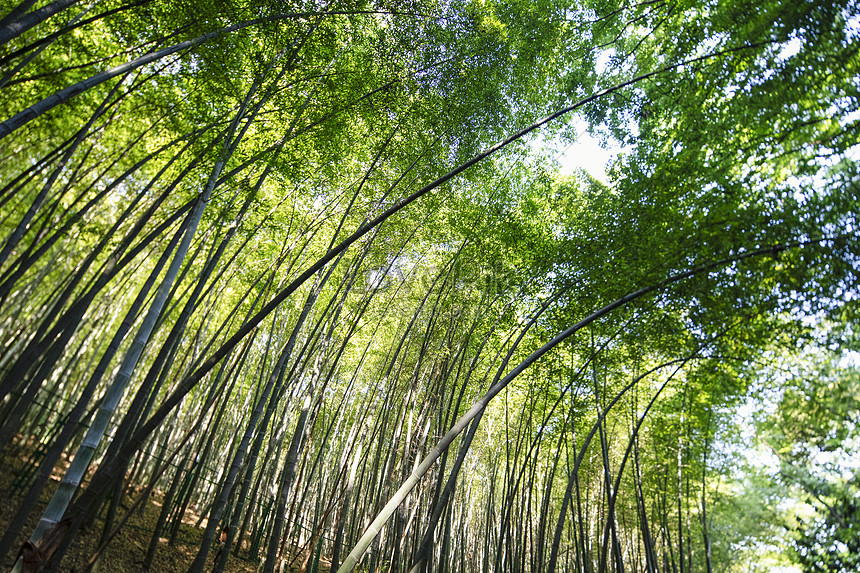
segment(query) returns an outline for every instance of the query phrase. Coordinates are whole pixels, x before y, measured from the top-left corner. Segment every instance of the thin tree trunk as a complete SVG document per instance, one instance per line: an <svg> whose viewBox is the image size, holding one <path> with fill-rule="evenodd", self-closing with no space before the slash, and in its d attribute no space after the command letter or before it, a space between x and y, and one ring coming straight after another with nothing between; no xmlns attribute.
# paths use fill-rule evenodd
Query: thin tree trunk
<svg viewBox="0 0 860 573"><path fill-rule="evenodd" d="M3 45L18 36L54 15L66 9L79 0L56 0L32 12L26 13L36 2L32 0L24 0L0 21L0 45Z"/></svg>
<svg viewBox="0 0 860 573"><path fill-rule="evenodd" d="M74 140L65 152L39 191L28 209L16 227L5 240L3 248L0 252L0 266L2 266L30 227L31 221L40 208L57 179L88 134L94 123L104 112L122 84L120 79L114 86L92 114L85 125L78 131ZM0 44L2 44L2 30L0 30Z"/></svg>
<svg viewBox="0 0 860 573"><path fill-rule="evenodd" d="M88 466L131 377L163 306L174 279L178 273L209 196L208 192L202 195L189 219L181 242L140 327L125 356L115 379L105 396L83 443L78 450L70 467L31 537L31 543L37 544L45 533L61 520L70 501Z"/></svg>
<svg viewBox="0 0 860 573"><path fill-rule="evenodd" d="M279 354L278 362L270 375L264 388L258 399L240 443L234 456L232 464L222 484L218 495L209 513L206 530L195 558L189 569L189 573L202 573L216 530L220 523L225 508L227 504L237 476L245 460L245 457L255 431L264 431L273 409L268 400L280 377L289 354L289 343L286 343ZM262 415L263 419L258 429L258 421Z"/></svg>
<svg viewBox="0 0 860 573"><path fill-rule="evenodd" d="M708 452L709 446L708 442L710 435L711 416L709 412L708 421L706 431L706 437L703 450L702 473L701 483L702 493L702 500L701 505L702 509L701 520L704 549L705 555L706 573L712 573L711 546L707 516L707 501L706 497Z"/></svg>
<svg viewBox="0 0 860 573"><path fill-rule="evenodd" d="M36 504L40 495L48 481L54 467L77 429L85 411L103 375L119 348L121 342L129 330L144 301L180 238L182 232L177 232L171 243L162 255L130 308L92 375L79 396L75 405L69 413L63 428L45 455L40 465L35 481L27 492L0 543L0 559L4 559L12 545L16 534L23 526Z"/></svg>
<svg viewBox="0 0 860 573"><path fill-rule="evenodd" d="M311 388L304 400L290 445L284 470L279 486L279 491L276 503L276 511L273 531L269 539L266 558L263 568L263 573L274 573L278 557L277 551L280 544L284 521L284 516L286 509L286 498L289 492L295 473L299 450L299 446L303 437L305 424L310 406L313 389Z"/></svg>

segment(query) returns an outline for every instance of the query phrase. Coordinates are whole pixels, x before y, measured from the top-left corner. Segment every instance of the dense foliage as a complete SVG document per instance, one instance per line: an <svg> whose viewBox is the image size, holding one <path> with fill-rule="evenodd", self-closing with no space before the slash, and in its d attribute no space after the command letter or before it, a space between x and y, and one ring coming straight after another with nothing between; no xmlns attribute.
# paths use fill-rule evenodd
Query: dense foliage
<svg viewBox="0 0 860 573"><path fill-rule="evenodd" d="M104 544L155 491L164 510L139 557L146 570L164 538L173 544L184 516L199 515L206 525L191 571L224 570L229 553L260 561L267 573L287 564L314 571L324 562L334 571L730 571L792 566L804 571L852 571L860 564L857 334L860 59L860 7L855 0L710 1L317 0L136 0L0 2L0 276L0 449L29 461L5 494L16 506L0 541L4 564L34 571L57 567L82 528L101 527ZM603 182L582 168L564 176L546 145L575 141L578 124L620 151Z"/></svg>

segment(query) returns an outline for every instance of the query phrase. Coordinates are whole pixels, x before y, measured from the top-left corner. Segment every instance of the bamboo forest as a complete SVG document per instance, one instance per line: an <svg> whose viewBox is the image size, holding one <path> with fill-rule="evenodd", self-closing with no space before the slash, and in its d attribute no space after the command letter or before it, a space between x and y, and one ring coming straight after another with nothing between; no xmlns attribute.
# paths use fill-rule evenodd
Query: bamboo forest
<svg viewBox="0 0 860 573"><path fill-rule="evenodd" d="M539 573L855 572L860 564L860 0L0 0L0 569L18 572Z"/></svg>

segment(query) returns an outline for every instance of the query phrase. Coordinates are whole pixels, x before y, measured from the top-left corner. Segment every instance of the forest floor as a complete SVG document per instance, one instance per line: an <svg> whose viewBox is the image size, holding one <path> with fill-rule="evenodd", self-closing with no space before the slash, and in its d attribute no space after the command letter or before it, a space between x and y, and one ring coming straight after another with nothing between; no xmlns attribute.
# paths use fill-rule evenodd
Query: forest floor
<svg viewBox="0 0 860 573"><path fill-rule="evenodd" d="M105 549L100 562L91 570L100 573L133 573L145 571L143 561L161 510L161 492L153 492L142 511L134 510L125 525ZM152 565L148 570L162 573L185 572L195 557L203 534L203 527L195 527L195 521L185 519L181 525L175 545L169 545L167 539L161 537ZM4 454L0 461L0 535L5 532L21 498L25 492L16 481L30 465L27 460L27 448L22 452L20 448L18 452ZM104 513L92 524L81 531L62 564L59 573L82 573L87 571L88 561L94 553L104 525ZM61 478L55 471L51 483L43 492L38 506L20 532L15 547L20 547L34 528ZM231 555L225 570L232 573L254 573L260 568L258 562L241 559ZM136 492L134 496L125 498L116 518L121 520L129 511L140 494ZM10 555L0 566L5 571L9 571L13 565L15 555ZM211 571L215 553L214 549L210 552L205 571ZM284 571L299 571L287 567Z"/></svg>

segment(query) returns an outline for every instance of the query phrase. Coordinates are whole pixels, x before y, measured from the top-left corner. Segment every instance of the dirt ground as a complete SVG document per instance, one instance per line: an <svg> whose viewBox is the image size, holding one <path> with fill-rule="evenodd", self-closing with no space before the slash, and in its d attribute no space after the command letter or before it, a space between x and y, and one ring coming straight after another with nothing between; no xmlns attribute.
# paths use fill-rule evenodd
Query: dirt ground
<svg viewBox="0 0 860 573"><path fill-rule="evenodd" d="M92 570L101 573L133 573L145 571L143 561L161 508L159 492L151 495L142 512L135 510L126 524L106 548L100 562ZM182 523L177 542L173 547L168 544L167 539L161 538L150 570L162 573L185 572L196 554L204 529L195 527L193 521L188 519L191 523ZM5 533L9 522L17 508L17 504L24 492L15 480L28 465L26 448L4 454L0 460L0 532ZM86 571L103 527L103 521L99 520L82 531L61 565L60 573L82 573ZM38 507L20 533L15 547L20 547L34 527L61 477L55 474L50 485L43 493ZM226 570L232 573L252 573L257 571L259 564L241 559L231 555ZM139 494L123 499L118 519L125 515ZM10 555L2 564L2 568L7 571L12 567L15 555ZM211 550L205 570L211 571L215 550Z"/></svg>

